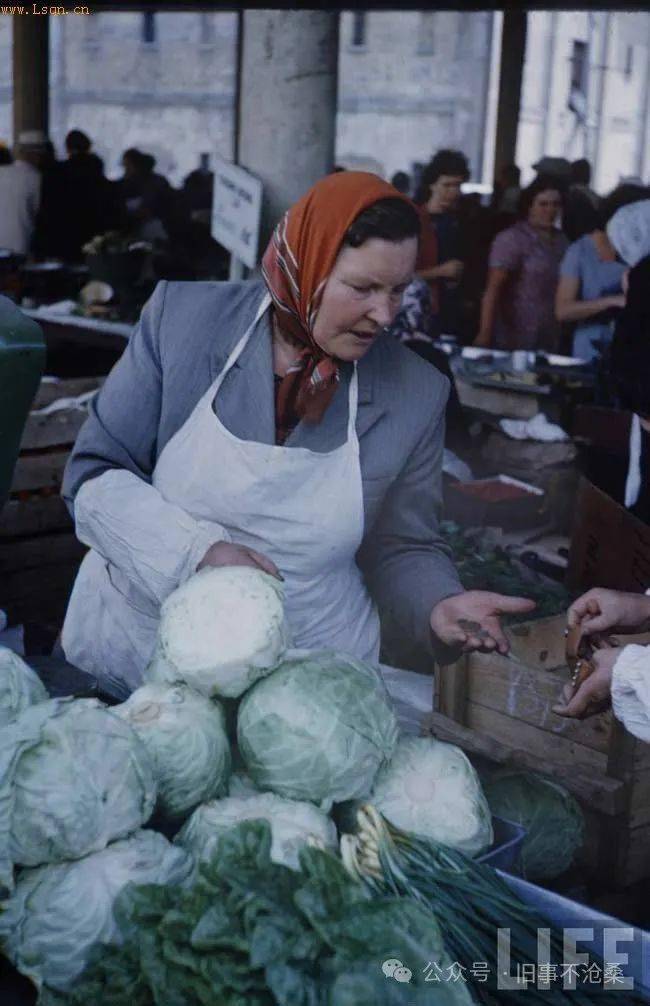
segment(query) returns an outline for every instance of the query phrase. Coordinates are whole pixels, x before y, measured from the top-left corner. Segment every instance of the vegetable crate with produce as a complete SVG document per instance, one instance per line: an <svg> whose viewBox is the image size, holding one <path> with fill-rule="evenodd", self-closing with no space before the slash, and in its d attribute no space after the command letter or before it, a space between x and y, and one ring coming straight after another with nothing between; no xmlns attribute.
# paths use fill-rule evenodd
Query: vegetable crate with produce
<svg viewBox="0 0 650 1006"><path fill-rule="evenodd" d="M455 956L468 968L480 952L495 960L498 923L514 930L513 967L530 951L530 926L538 922L515 896L505 897L492 867L478 863L493 842L493 824L478 775L462 752L431 738L399 738L396 719L378 670L338 652L290 651L277 582L262 572L223 569L198 575L165 603L152 675L162 676L139 687L126 702L108 708L96 699L47 699L29 669L17 658L5 657L6 674L0 680L0 710L5 721L0 738L0 948L38 990L40 1005L172 1006L424 1006L432 999L425 968L453 969ZM419 861L417 885L406 862L380 885L363 871L381 860L383 844L368 846L367 809L352 808L361 826L342 843L349 857L341 860L335 823L340 801L368 801L383 809L373 817ZM438 1006L462 1006L489 1001L472 982L447 981L434 989ZM481 884L461 896L456 884L458 872ZM361 852L355 877L348 871L354 842ZM222 710L237 718L237 748ZM246 619L255 630L234 640L233 633ZM438 868L451 862L453 876ZM578 1006L596 1001L585 994Z"/></svg>
<svg viewBox="0 0 650 1006"><path fill-rule="evenodd" d="M587 876L605 887L622 888L650 876L650 747L631 736L609 710L582 721L560 717L551 711L569 677L565 651L565 617L561 615L510 625L511 654L507 657L492 653L471 653L439 674L437 701L430 728L435 737L458 745L471 756L478 756L498 765L539 772L562 784L579 801L586 818L585 840L579 860Z"/></svg>

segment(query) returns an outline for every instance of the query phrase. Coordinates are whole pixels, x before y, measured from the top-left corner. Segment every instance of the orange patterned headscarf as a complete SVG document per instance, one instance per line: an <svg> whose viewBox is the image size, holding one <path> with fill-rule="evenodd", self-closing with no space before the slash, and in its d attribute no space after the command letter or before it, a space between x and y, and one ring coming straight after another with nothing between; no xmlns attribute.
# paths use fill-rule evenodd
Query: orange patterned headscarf
<svg viewBox="0 0 650 1006"><path fill-rule="evenodd" d="M338 363L319 347L313 336L314 326L326 283L331 273L346 233L353 222L365 209L384 198L402 199L411 207L414 203L373 173L345 171L328 175L317 183L285 213L275 230L262 259L262 273L272 299L280 328L303 345L276 392L276 440L282 443L290 426L295 419L305 418L309 422L319 422L334 395L339 377Z"/></svg>

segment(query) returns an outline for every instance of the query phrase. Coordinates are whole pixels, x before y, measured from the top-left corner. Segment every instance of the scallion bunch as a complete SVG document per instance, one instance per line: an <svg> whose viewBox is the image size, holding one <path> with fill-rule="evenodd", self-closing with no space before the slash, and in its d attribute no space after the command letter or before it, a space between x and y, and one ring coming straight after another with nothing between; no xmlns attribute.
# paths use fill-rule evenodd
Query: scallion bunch
<svg viewBox="0 0 650 1006"><path fill-rule="evenodd" d="M369 890L378 895L389 893L415 899L432 911L440 924L449 954L456 962L486 962L489 967L487 982L473 980L468 967L468 979L477 1003L519 1004L524 991L527 1006L540 1004L582 1006L602 1003L604 994L616 993L615 987L594 986L591 990L581 989L579 979L575 990L564 990L562 986L563 943L560 932L516 896L493 868L469 858L465 854L425 837L405 832L391 824L372 805L364 804L357 813L358 834L342 836L341 849L344 865L352 875L363 881ZM558 976L546 990L532 984L517 990L497 989L498 955L497 931L500 927L510 929L511 973L517 965L536 963L538 929L550 930L550 958L558 967ZM626 1006L644 1001L632 993L619 991L617 995L624 997ZM603 962L594 956L589 961L604 970Z"/></svg>

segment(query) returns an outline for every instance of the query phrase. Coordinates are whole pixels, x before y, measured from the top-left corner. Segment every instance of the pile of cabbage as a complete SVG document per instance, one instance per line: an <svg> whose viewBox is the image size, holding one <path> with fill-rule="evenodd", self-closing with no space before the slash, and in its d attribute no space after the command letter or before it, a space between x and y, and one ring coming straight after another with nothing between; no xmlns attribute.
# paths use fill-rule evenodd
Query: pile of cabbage
<svg viewBox="0 0 650 1006"><path fill-rule="evenodd" d="M163 603L155 653L144 675L146 682L123 703L109 708L95 699L49 699L37 677L20 658L0 654L0 718L5 720L0 742L0 946L22 973L56 993L66 993L84 968L93 944L119 943L122 936L112 911L116 898L128 883L192 884L199 863L212 861L220 837L242 821L265 820L271 832L270 860L296 871L301 849L309 842L336 851L339 813L368 798L395 825L424 834L474 855L493 841L490 813L476 773L461 750L430 738L399 738L396 718L378 669L334 651L291 651L280 583L263 572L243 567L201 570Z"/></svg>

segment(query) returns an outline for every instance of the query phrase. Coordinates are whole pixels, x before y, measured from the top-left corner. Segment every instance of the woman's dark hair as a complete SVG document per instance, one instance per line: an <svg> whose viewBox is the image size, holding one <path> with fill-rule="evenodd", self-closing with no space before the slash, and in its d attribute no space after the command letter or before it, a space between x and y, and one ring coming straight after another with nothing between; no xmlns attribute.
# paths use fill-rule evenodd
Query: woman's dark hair
<svg viewBox="0 0 650 1006"><path fill-rule="evenodd" d="M463 182L469 181L470 173L467 159L461 151L449 149L442 149L436 153L430 162L423 170L419 181L418 188L414 201L419 204L423 204L429 199L431 186L443 175L461 178Z"/></svg>
<svg viewBox="0 0 650 1006"><path fill-rule="evenodd" d="M589 160L582 158L571 163L570 170L570 178L572 184L589 185L591 178L591 166Z"/></svg>
<svg viewBox="0 0 650 1006"><path fill-rule="evenodd" d="M650 303L647 292L650 284L650 255L638 263L629 273L626 305L618 318L610 356L610 372L622 407L643 416L650 416L650 313Z"/></svg>
<svg viewBox="0 0 650 1006"><path fill-rule="evenodd" d="M624 183L619 185L601 201L598 216L600 230L605 230L607 224L614 214L623 206L650 198L650 194L648 188L632 183Z"/></svg>
<svg viewBox="0 0 650 1006"><path fill-rule="evenodd" d="M391 184L400 192L407 195L409 192L411 181L410 177L405 171L398 171L391 177Z"/></svg>
<svg viewBox="0 0 650 1006"><path fill-rule="evenodd" d="M553 190L559 192L562 202L562 207L564 208L566 190L564 185L554 176L544 175L537 176L531 184L521 192L518 203L518 215L520 219L525 220L527 219L530 209L536 197L542 192Z"/></svg>
<svg viewBox="0 0 650 1006"><path fill-rule="evenodd" d="M77 129L70 130L65 138L65 145L68 152L73 153L88 153L92 145L90 138L83 132Z"/></svg>
<svg viewBox="0 0 650 1006"><path fill-rule="evenodd" d="M418 237L420 233L420 220L416 208L400 198L388 198L377 201L359 214L346 233L342 244L357 248L373 237L396 243L412 237Z"/></svg>

